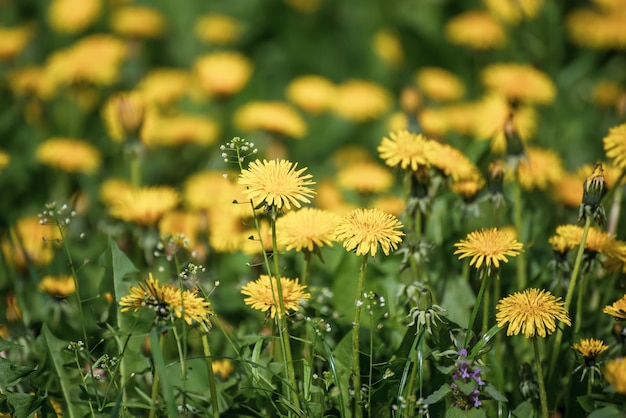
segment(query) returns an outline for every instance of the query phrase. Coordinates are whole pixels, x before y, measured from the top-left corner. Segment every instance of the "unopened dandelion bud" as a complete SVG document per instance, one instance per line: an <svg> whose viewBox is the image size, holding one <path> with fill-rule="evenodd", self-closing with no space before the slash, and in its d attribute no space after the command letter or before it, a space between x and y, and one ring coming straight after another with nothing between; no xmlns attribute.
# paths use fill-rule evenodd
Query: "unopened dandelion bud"
<svg viewBox="0 0 626 418"><path fill-rule="evenodd" d="M584 180L583 197L582 203L584 204L596 206L601 204L602 199L607 192L606 181L602 164L602 163L597 162L591 175Z"/></svg>
<svg viewBox="0 0 626 418"><path fill-rule="evenodd" d="M502 160L498 159L491 162L488 168L488 190L492 195L501 194L503 193L503 181L505 173L505 166Z"/></svg>
<svg viewBox="0 0 626 418"><path fill-rule="evenodd" d="M504 131L506 143L506 152L507 156L512 157L519 157L525 154L525 150L523 142L518 130L516 126L514 121L514 117L513 113L510 113L504 125Z"/></svg>

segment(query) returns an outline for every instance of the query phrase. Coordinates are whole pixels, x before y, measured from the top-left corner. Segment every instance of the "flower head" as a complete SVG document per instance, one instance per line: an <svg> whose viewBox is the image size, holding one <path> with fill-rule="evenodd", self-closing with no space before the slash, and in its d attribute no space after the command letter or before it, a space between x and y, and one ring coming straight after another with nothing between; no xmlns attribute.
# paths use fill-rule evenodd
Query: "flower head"
<svg viewBox="0 0 626 418"><path fill-rule="evenodd" d="M607 157L614 159L614 164L622 169L626 169L626 123L610 128L608 135L603 138L604 149Z"/></svg>
<svg viewBox="0 0 626 418"><path fill-rule="evenodd" d="M333 102L333 109L336 114L345 119L358 122L362 122L380 117L387 111L391 103L391 95L386 89L372 82L358 79L351 79L337 86L335 98Z"/></svg>
<svg viewBox="0 0 626 418"><path fill-rule="evenodd" d="M135 189L127 189L110 203L110 212L113 217L127 221L134 222L140 225L147 226L155 225L165 213L175 208L179 201L179 194L173 189L166 186L158 186L154 187L147 187Z"/></svg>
<svg viewBox="0 0 626 418"><path fill-rule="evenodd" d="M93 174L99 167L101 158L99 150L86 141L67 138L52 138L39 145L37 149L37 158L43 163L69 173L81 172L87 174Z"/></svg>
<svg viewBox="0 0 626 418"><path fill-rule="evenodd" d="M300 138L307 134L307 126L298 112L292 107L286 103L267 101L254 101L247 103L236 111L234 117L234 123L240 129L247 132L258 131L265 131L285 135L294 138Z"/></svg>
<svg viewBox="0 0 626 418"><path fill-rule="evenodd" d="M149 308L155 311L157 315L157 319L163 320L184 319L187 324L200 323L205 325L209 325L209 317L213 312L209 302L190 290L184 290L169 284L161 285L153 277L151 272L147 281L136 286L131 286L129 295L123 296L120 300L121 312L133 311L134 312L142 308Z"/></svg>
<svg viewBox="0 0 626 418"><path fill-rule="evenodd" d="M213 373L217 376L222 380L226 380L235 369L232 361L228 359L213 359L211 363Z"/></svg>
<svg viewBox="0 0 626 418"><path fill-rule="evenodd" d="M489 89L497 92L503 95L509 100L516 103L521 102L544 104L548 104L552 102L556 94L556 89L552 80L544 73L528 65L513 63L503 63L501 64L493 64L485 68L482 73L482 78L483 82Z"/></svg>
<svg viewBox="0 0 626 418"><path fill-rule="evenodd" d="M130 135L137 135L140 129L144 119L145 100L142 94L136 90L132 92L118 93L109 97L103 108L102 114L109 136L115 141L120 142Z"/></svg>
<svg viewBox="0 0 626 418"><path fill-rule="evenodd" d="M334 231L338 220L338 216L332 213L319 209L306 207L296 211L291 211L278 219L277 224L277 235L278 245L289 250L293 249L297 251L307 251L312 252L317 248L324 246L331 246L334 238Z"/></svg>
<svg viewBox="0 0 626 418"><path fill-rule="evenodd" d="M199 17L194 27L194 35L200 40L206 43L218 45L226 45L232 43L238 39L242 31L241 23L231 16L219 14L208 14Z"/></svg>
<svg viewBox="0 0 626 418"><path fill-rule="evenodd" d="M239 92L249 80L253 70L251 62L243 55L237 52L218 52L203 56L198 59L195 64L195 70L202 88L211 95L226 96Z"/></svg>
<svg viewBox="0 0 626 418"><path fill-rule="evenodd" d="M564 174L564 170L561 159L553 150L534 147L529 147L526 151L528 158L520 160L517 173L520 184L524 189L529 190L537 189L541 190L545 190L559 181Z"/></svg>
<svg viewBox="0 0 626 418"><path fill-rule="evenodd" d="M390 252L397 249L402 240L404 233L399 230L403 227L402 223L393 215L384 212L376 207L372 209L355 209L344 216L339 222L335 232L336 240L342 243L344 247L347 251L356 251L356 255L367 255L376 256L379 245L385 255L389 255Z"/></svg>
<svg viewBox="0 0 626 418"><path fill-rule="evenodd" d="M526 338L539 336L544 338L556 330L556 320L560 321L571 326L571 322L568 313L563 307L564 302L552 295L549 291L532 288L517 292L500 300L496 308L496 319L498 327L503 327L508 321L507 335L516 335L522 332Z"/></svg>
<svg viewBox="0 0 626 418"><path fill-rule="evenodd" d="M373 193L379 193L387 191L392 187L394 180L393 175L389 169L374 162L368 161L356 163L347 166L340 170L337 176L338 185L348 190L354 190L362 194Z"/></svg>
<svg viewBox="0 0 626 418"><path fill-rule="evenodd" d="M311 181L312 174L303 174L307 168L297 169L297 165L287 160L255 160L249 164L248 168L242 171L239 177L239 184L246 187L245 194L253 203L255 207L263 205L274 206L279 210L283 208L291 209L292 205L297 208L301 207L301 202L310 203L309 199L315 192L310 188L315 182Z"/></svg>
<svg viewBox="0 0 626 418"><path fill-rule="evenodd" d="M164 146L177 146L190 143L205 145L213 144L217 139L219 132L218 124L213 120L206 117L197 115L181 114L170 116L158 116L153 112L149 112L141 132L141 140L147 147Z"/></svg>
<svg viewBox="0 0 626 418"><path fill-rule="evenodd" d="M516 2L512 2L495 0L484 0L484 2L489 11L501 20L508 23L515 24L519 23L519 21L526 17L531 18L535 17L539 13L544 2L543 0L516 0Z"/></svg>
<svg viewBox="0 0 626 418"><path fill-rule="evenodd" d="M465 87L460 79L453 73L440 67L426 67L419 70L417 74L417 83L421 92L428 97L438 101L453 101L458 100L465 94Z"/></svg>
<svg viewBox="0 0 626 418"><path fill-rule="evenodd" d="M506 33L501 23L487 12L475 11L471 11L456 16L446 22L445 29L446 38L452 43L468 46L474 49L481 50L500 48L506 43Z"/></svg>
<svg viewBox="0 0 626 418"><path fill-rule="evenodd" d="M595 361L598 356L609 348L602 340L592 338L590 339L582 339L578 342L573 344L572 348L582 356L587 364L591 365L595 364Z"/></svg>
<svg viewBox="0 0 626 418"><path fill-rule="evenodd" d="M251 306L253 309L265 312L269 311L271 318L275 317L277 313L280 319L283 314L280 309L279 297L276 282L276 278L271 278L266 275L261 275L258 279L243 286L241 292L242 294L247 296L244 300L245 304ZM300 285L297 279L292 279L281 277L280 282L282 291L283 305L286 312L293 311L297 311L300 303L305 299L310 299L310 293L306 292L306 286Z"/></svg>
<svg viewBox="0 0 626 418"><path fill-rule="evenodd" d="M460 254L459 259L471 257L470 266L474 265L478 270L484 263L488 269L493 264L498 269L500 265L500 261L508 262L507 256L517 256L523 249L523 244L517 241L514 237L507 233L494 228L470 232L465 239L453 245L458 248L454 253L455 255Z"/></svg>
<svg viewBox="0 0 626 418"><path fill-rule="evenodd" d="M57 298L65 298L70 295L74 293L76 290L74 278L70 275L59 276L57 277L48 275L48 276L43 277L38 286L38 289L53 296Z"/></svg>
<svg viewBox="0 0 626 418"><path fill-rule="evenodd" d="M14 59L25 47L32 36L32 29L28 26L13 27L9 28L0 26L0 37L2 41L0 44L0 61L6 61Z"/></svg>
<svg viewBox="0 0 626 418"><path fill-rule="evenodd" d="M626 294L622 298L616 301L612 304L604 307L603 312L611 316L617 320L626 320Z"/></svg>
<svg viewBox="0 0 626 418"><path fill-rule="evenodd" d="M142 6L126 6L115 9L112 13L111 20L111 26L114 32L124 36L136 38L157 38L162 35L165 25L165 18L161 13L152 7Z"/></svg>
<svg viewBox="0 0 626 418"><path fill-rule="evenodd" d="M377 31L373 39L373 48L379 57L385 62L391 66L397 66L404 61L404 52L399 37L393 30L386 28Z"/></svg>
<svg viewBox="0 0 626 418"><path fill-rule="evenodd" d="M53 259L54 251L51 241L57 240L61 238L60 233L58 229L49 224L42 224L38 216L30 216L19 219L11 228L10 231L11 238L7 237L3 237L2 244L2 252L7 262L21 268L33 263L37 266L43 266L48 264Z"/></svg>
<svg viewBox="0 0 626 418"><path fill-rule="evenodd" d="M48 21L52 29L58 32L73 34L80 32L87 28L96 21L102 8L102 0L53 0L48 9Z"/></svg>
<svg viewBox="0 0 626 418"><path fill-rule="evenodd" d="M458 149L449 145L434 141L429 141L426 148L427 158L431 166L435 167L439 170L446 176L454 180L467 179L476 179L482 177L477 166Z"/></svg>
<svg viewBox="0 0 626 418"><path fill-rule="evenodd" d="M327 79L320 76L312 75L305 75L297 78L291 81L287 87L286 94L287 98L299 107L311 113L317 114L325 111L331 106L335 91L335 87L333 83Z"/></svg>
<svg viewBox="0 0 626 418"><path fill-rule="evenodd" d="M142 79L138 86L138 88L147 103L156 104L162 106L166 106L175 102L185 94L189 89L191 77L187 71L173 68L159 68L151 71Z"/></svg>
<svg viewBox="0 0 626 418"><path fill-rule="evenodd" d="M626 358L619 357L607 362L603 370L604 376L613 388L616 391L626 396Z"/></svg>
<svg viewBox="0 0 626 418"><path fill-rule="evenodd" d="M409 168L414 171L418 169L418 165L428 165L427 154L427 142L429 141L424 135L411 133L407 130L402 130L397 132L391 132L389 138L384 137L377 149L381 157L388 166L394 167L399 165L403 169Z"/></svg>

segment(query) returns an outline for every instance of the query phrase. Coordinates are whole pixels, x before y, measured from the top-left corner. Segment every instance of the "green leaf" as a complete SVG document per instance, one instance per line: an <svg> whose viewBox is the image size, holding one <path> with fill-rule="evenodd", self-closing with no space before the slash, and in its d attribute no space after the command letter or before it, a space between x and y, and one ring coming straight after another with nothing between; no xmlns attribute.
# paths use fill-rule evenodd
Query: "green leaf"
<svg viewBox="0 0 626 418"><path fill-rule="evenodd" d="M12 416L19 417L30 417L42 406L44 399L34 395L23 393L17 393L7 392L6 395L8 403L13 411ZM46 418L52 416L52 414L46 414Z"/></svg>
<svg viewBox="0 0 626 418"><path fill-rule="evenodd" d="M444 308L448 310L448 314L447 318L465 328L468 326L471 309L474 304L476 299L472 290L468 282L460 277L456 277L454 278L450 278L444 294L443 299L440 305Z"/></svg>
<svg viewBox="0 0 626 418"><path fill-rule="evenodd" d="M450 407L446 412L445 418L486 418L486 412L482 409L476 408L472 408L466 411L455 407Z"/></svg>
<svg viewBox="0 0 626 418"><path fill-rule="evenodd" d="M508 402L508 399L497 390L493 385L489 384L488 384L483 388L486 393L493 399L500 402Z"/></svg>
<svg viewBox="0 0 626 418"><path fill-rule="evenodd" d="M444 384L437 390L426 398L424 401L425 404L430 405L440 401L452 391L450 385L446 383L447 384Z"/></svg>
<svg viewBox="0 0 626 418"><path fill-rule="evenodd" d="M15 364L10 361L0 357L0 387L4 392L7 387L13 386L17 384L35 370L32 368L27 366L23 366Z"/></svg>
<svg viewBox="0 0 626 418"><path fill-rule="evenodd" d="M0 351L10 350L10 349L23 347L22 346L22 345L6 340L0 337Z"/></svg>
<svg viewBox="0 0 626 418"><path fill-rule="evenodd" d="M535 418L535 411L530 401L526 400L518 405L512 412L512 416L518 418Z"/></svg>
<svg viewBox="0 0 626 418"><path fill-rule="evenodd" d="M455 380L454 382L457 386L461 392L467 396L471 395L473 391L477 388L477 385L475 381L471 380L467 383L460 380Z"/></svg>
<svg viewBox="0 0 626 418"><path fill-rule="evenodd" d="M591 413L587 418L624 418L624 413L614 405L610 405L603 408L597 410Z"/></svg>
<svg viewBox="0 0 626 418"><path fill-rule="evenodd" d="M159 338L158 332L155 330L150 333L150 338L152 355L157 374L158 372L162 392L161 393L165 401L168 416L173 417L178 416L176 405L174 399L174 392L169 380L163 354Z"/></svg>

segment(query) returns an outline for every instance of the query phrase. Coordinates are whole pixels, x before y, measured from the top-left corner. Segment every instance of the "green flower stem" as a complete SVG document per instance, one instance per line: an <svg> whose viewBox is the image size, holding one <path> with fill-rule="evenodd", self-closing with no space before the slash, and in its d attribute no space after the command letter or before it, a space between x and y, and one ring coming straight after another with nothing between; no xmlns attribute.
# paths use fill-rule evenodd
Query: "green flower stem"
<svg viewBox="0 0 626 418"><path fill-rule="evenodd" d="M157 415L157 410L156 399L157 401L159 383L160 377L156 365L153 365L153 379L151 393L151 406L149 414L149 418L155 418ZM162 352L164 344L164 338L165 334L160 332L159 339L159 345Z"/></svg>
<svg viewBox="0 0 626 418"><path fill-rule="evenodd" d="M361 300L363 291L365 276L367 268L368 254L365 254L363 257L358 278L355 299L355 311L352 334L352 369L355 404L355 411L354 418L363 418L363 411L361 407L361 397L360 360L359 341L360 321L362 300Z"/></svg>
<svg viewBox="0 0 626 418"><path fill-rule="evenodd" d="M541 418L549 418L548 409L547 398L544 379L538 345L537 338L533 337L532 339L534 352L535 361L537 369L537 377L539 385L541 408Z"/></svg>
<svg viewBox="0 0 626 418"><path fill-rule="evenodd" d="M414 363L409 380L409 382L406 399L408 399L408 404L407 411L413 411L414 409L415 397L413 396L414 386L416 380L416 376L419 372L419 382L420 400L423 395L423 366L424 334L425 328L423 325L416 335L415 352L415 358L413 362Z"/></svg>
<svg viewBox="0 0 626 418"><path fill-rule="evenodd" d="M207 332L203 332L201 337L203 346L203 350L207 366L207 372L211 397L211 401L213 413L213 418L219 418L219 411L217 393L215 382L215 377L213 372L212 361Z"/></svg>
<svg viewBox="0 0 626 418"><path fill-rule="evenodd" d="M484 294L482 325L481 328L481 334L485 334L488 330L488 326L490 306L491 286L486 286Z"/></svg>
<svg viewBox="0 0 626 418"><path fill-rule="evenodd" d="M580 330L582 321L583 301L586 294L586 282L585 278L586 278L585 274L581 274L580 282L578 292L576 312L576 317L574 325L574 335Z"/></svg>
<svg viewBox="0 0 626 418"><path fill-rule="evenodd" d="M464 348L468 348L471 336L472 331L483 297L487 283L489 280L489 275L486 275L484 269L479 269L479 279L481 280L481 284L477 298L471 314L464 342Z"/></svg>
<svg viewBox="0 0 626 418"><path fill-rule="evenodd" d="M522 194L520 182L516 180L514 191L514 218L516 231L520 242L523 242L522 225ZM527 281L526 272L526 260L525 253L521 252L517 257L517 262L516 264L517 268L518 290L522 290L526 288Z"/></svg>
<svg viewBox="0 0 626 418"><path fill-rule="evenodd" d="M586 241L591 222L591 217L586 217L585 223L581 240L570 279L566 296L564 303L564 309L569 313L569 307L571 303L579 271L581 265ZM556 329L556 340L554 344L550 361L549 377L551 378L555 371L557 357L561 342L562 342L563 334L560 327Z"/></svg>

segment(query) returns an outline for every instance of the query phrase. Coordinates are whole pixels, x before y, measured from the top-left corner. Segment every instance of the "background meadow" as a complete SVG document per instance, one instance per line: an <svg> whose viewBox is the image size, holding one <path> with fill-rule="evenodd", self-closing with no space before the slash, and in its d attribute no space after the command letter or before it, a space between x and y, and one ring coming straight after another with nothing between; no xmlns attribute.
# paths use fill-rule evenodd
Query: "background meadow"
<svg viewBox="0 0 626 418"><path fill-rule="evenodd" d="M622 0L569 1L322 0L150 1L95 0L0 0L0 335L0 413L4 416L82 416L505 417L623 417L626 392L624 352L626 229L620 213L626 152L626 3ZM531 288L548 291L566 303L569 325L559 318L545 335L508 335L495 307L502 298ZM268 176L243 174L256 159L292 162L293 171L267 170ZM258 185L295 198L284 206L247 193ZM356 209L369 210L376 228L389 216L379 235L350 218ZM494 240L473 247L471 232L497 228ZM270 287L248 287L265 275ZM278 276L292 280L275 289ZM483 265L471 259L477 254L486 257Z"/></svg>

